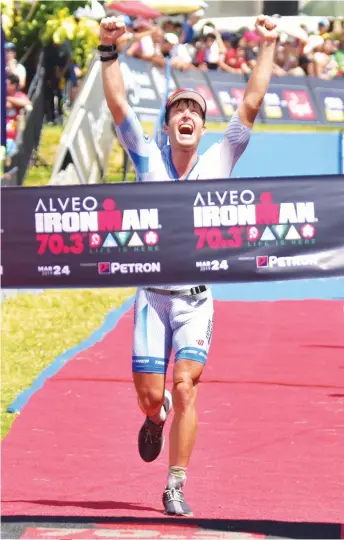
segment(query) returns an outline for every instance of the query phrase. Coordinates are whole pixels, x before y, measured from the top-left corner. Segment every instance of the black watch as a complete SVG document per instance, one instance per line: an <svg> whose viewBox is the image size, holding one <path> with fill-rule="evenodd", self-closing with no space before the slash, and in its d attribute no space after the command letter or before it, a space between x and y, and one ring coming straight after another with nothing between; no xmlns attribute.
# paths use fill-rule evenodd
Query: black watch
<svg viewBox="0 0 344 540"><path fill-rule="evenodd" d="M116 52L116 45L112 44L113 45L108 45L100 44L98 47L98 51L101 52Z"/></svg>

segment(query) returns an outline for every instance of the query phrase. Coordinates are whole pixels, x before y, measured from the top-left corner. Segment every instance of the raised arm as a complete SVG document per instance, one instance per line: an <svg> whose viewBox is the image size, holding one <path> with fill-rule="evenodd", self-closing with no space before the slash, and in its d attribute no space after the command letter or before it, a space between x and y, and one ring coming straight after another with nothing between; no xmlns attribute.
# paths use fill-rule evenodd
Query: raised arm
<svg viewBox="0 0 344 540"><path fill-rule="evenodd" d="M115 59L102 62L102 77L104 93L109 109L113 116L116 125L120 125L127 116L129 106L127 102L125 88L123 78L118 60ZM120 18L112 17L107 17L100 22L100 44L106 46L116 46L117 41L126 31L124 22ZM104 51L101 55L111 57L113 53Z"/></svg>
<svg viewBox="0 0 344 540"><path fill-rule="evenodd" d="M260 52L257 62L253 70L247 86L243 101L239 107L238 112L241 122L246 126L251 128L253 125L269 86L273 68L275 48L278 35L275 23L263 15L257 17L256 30L261 37Z"/></svg>

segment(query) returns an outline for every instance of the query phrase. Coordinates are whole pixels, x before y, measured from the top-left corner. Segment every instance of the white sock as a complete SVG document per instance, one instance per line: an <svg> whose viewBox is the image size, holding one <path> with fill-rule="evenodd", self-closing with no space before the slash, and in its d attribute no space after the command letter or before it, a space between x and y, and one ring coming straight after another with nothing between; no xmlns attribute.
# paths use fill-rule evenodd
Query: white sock
<svg viewBox="0 0 344 540"><path fill-rule="evenodd" d="M175 488L179 488L185 485L187 476L186 475L186 468L182 467L172 466L169 469L168 477L167 486L168 489Z"/></svg>
<svg viewBox="0 0 344 540"><path fill-rule="evenodd" d="M162 404L160 411L156 415L152 416L149 417L150 420L157 424L160 424L166 420L167 416L167 414L164 406Z"/></svg>

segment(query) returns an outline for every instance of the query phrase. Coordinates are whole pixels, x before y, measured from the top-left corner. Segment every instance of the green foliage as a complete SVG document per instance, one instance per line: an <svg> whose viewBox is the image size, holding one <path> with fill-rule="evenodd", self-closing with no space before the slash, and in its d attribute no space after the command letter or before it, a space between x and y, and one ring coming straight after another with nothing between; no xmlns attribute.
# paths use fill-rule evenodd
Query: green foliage
<svg viewBox="0 0 344 540"><path fill-rule="evenodd" d="M0 0L3 26L7 40L14 42L17 47L17 57L20 58L27 52L51 43L60 44L67 40L71 42L75 61L82 69L86 68L98 43L99 25L96 21L85 19L76 20L73 15L77 8L85 5L85 0L74 0L70 1L48 0L25 2L19 2L12 0Z"/></svg>

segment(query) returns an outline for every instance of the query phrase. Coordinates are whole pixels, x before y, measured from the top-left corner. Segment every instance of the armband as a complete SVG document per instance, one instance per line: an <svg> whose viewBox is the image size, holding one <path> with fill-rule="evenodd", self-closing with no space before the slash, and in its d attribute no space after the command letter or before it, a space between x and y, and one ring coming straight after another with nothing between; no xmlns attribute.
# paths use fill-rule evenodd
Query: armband
<svg viewBox="0 0 344 540"><path fill-rule="evenodd" d="M100 56L100 60L101 62L105 62L115 60L119 59L118 58L118 54L119 53L115 52L111 55L107 56Z"/></svg>

